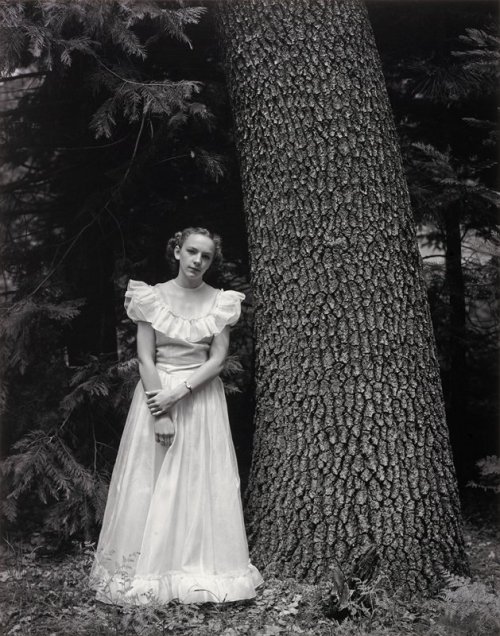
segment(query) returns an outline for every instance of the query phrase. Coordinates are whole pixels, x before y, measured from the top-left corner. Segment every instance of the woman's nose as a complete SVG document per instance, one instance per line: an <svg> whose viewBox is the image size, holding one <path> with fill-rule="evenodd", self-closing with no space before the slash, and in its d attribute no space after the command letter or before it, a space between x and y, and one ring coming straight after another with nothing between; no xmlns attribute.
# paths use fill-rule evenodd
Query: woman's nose
<svg viewBox="0 0 500 636"><path fill-rule="evenodd" d="M195 263L199 263L201 262L201 258L200 254L195 254L193 259Z"/></svg>

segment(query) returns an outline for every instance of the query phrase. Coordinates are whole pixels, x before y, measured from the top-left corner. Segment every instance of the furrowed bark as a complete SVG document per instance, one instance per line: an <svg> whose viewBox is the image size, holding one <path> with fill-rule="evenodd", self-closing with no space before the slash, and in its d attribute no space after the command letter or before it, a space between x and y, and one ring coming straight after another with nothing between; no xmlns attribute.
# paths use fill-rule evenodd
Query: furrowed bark
<svg viewBox="0 0 500 636"><path fill-rule="evenodd" d="M253 558L260 567L274 565L280 573L317 582L335 561L348 571L356 557L375 544L392 582L409 592L429 590L439 583L442 569L466 572L458 498L428 304L398 144L378 56L364 6L355 0L233 0L218 4L217 16L234 116L248 234L255 307L256 368L256 433L247 504Z"/></svg>

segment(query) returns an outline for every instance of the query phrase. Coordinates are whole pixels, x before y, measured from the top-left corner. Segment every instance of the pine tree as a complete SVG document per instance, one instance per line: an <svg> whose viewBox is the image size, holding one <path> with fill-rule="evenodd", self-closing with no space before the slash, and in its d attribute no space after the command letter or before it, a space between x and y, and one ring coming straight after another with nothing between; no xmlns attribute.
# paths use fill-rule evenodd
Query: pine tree
<svg viewBox="0 0 500 636"><path fill-rule="evenodd" d="M328 576L335 563L349 571L362 553L375 547L393 583L410 592L431 588L440 582L442 569L466 570L457 488L445 420L439 374L423 278L396 137L377 54L363 6L358 1L319 2L245 0L222 4L218 11L241 164L243 194L248 227L255 305L256 367L256 434L248 501L253 556L260 566L272 564L282 573L314 580Z"/></svg>

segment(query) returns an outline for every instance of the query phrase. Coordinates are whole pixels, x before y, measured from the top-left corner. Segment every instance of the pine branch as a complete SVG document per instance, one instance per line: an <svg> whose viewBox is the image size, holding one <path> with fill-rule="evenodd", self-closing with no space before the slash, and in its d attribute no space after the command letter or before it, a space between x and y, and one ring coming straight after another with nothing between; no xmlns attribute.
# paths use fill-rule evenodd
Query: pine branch
<svg viewBox="0 0 500 636"><path fill-rule="evenodd" d="M88 530L90 526L101 518L104 510L106 486L98 474L91 472L80 463L62 438L54 434L50 435L40 430L34 430L17 443L14 449L20 452L11 455L0 465L8 492L0 511L10 522L16 521L19 511L19 500L33 492L47 509L45 516L45 525L61 534L71 535L84 528ZM59 520L56 528L52 523L55 518Z"/></svg>
<svg viewBox="0 0 500 636"><path fill-rule="evenodd" d="M110 36L113 43L123 50L126 54L137 57L143 60L146 58L146 52L144 46L140 43L139 39L134 32L126 28L124 29L122 24L113 21L110 26Z"/></svg>
<svg viewBox="0 0 500 636"><path fill-rule="evenodd" d="M98 49L101 44L87 36L80 36L69 39L57 39L55 42L61 50L60 55L60 60L65 66L70 67L72 63L72 53L77 52L89 55L90 56L95 57L97 53L94 49Z"/></svg>
<svg viewBox="0 0 500 636"><path fill-rule="evenodd" d="M211 178L218 183L218 179L224 177L225 171L224 158L220 155L210 153L198 147L193 153L196 164Z"/></svg>
<svg viewBox="0 0 500 636"><path fill-rule="evenodd" d="M186 8L164 12L160 21L161 27L166 34L186 44L192 49L192 43L186 34L184 29L187 24L197 24L207 9L203 7L192 7L190 8Z"/></svg>
<svg viewBox="0 0 500 636"><path fill-rule="evenodd" d="M21 0L16 2L5 2L0 5L0 23L6 28L10 29L17 28L22 21L24 16L25 5Z"/></svg>
<svg viewBox="0 0 500 636"><path fill-rule="evenodd" d="M86 404L96 397L98 398L107 397L109 394L109 387L98 375L86 381L81 383L70 393L64 397L60 405L61 411L65 419L73 413L77 409Z"/></svg>

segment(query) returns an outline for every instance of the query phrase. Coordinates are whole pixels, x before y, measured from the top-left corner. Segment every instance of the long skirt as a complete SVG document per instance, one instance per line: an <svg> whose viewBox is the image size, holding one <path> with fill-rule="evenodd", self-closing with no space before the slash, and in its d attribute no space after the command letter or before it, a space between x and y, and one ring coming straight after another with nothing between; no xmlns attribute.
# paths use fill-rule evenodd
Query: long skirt
<svg viewBox="0 0 500 636"><path fill-rule="evenodd" d="M149 413L141 381L136 387L123 433L111 481L103 523L90 580L99 600L110 603L131 604L165 603L176 598L182 603L221 602L253 598L262 578L249 559L241 502L238 468L229 425L225 396L221 380L216 378L176 404L170 411L176 427L175 439L168 450L155 441L153 416ZM178 384L189 374L180 372L174 373L158 368L163 387L169 388Z"/></svg>

